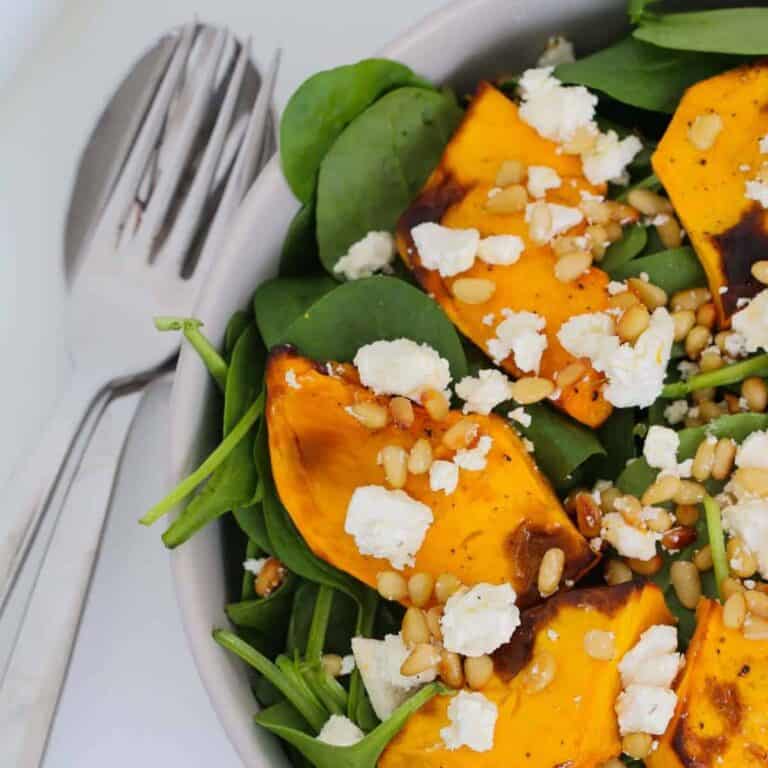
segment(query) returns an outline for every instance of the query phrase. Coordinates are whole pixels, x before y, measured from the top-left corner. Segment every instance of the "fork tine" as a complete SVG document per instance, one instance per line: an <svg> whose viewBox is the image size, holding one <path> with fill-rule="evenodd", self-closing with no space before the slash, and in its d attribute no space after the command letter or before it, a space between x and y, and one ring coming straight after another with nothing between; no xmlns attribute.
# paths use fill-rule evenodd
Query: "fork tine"
<svg viewBox="0 0 768 768"><path fill-rule="evenodd" d="M209 197L213 178L225 144L239 96L249 56L248 46L244 45L240 50L219 112L207 145L191 186L173 226L164 249L174 261L169 266L179 271L187 256L190 245L195 236L201 213Z"/></svg>
<svg viewBox="0 0 768 768"><path fill-rule="evenodd" d="M247 129L235 160L203 247L193 276L193 280L200 280L206 273L210 262L219 249L220 243L256 172L261 148L264 143L264 135L267 124L279 66L281 52L278 48L273 55L269 69L255 101Z"/></svg>
<svg viewBox="0 0 768 768"><path fill-rule="evenodd" d="M130 210L140 184L145 174L148 160L156 145L166 119L168 108L186 64L196 32L196 24L189 24L184 27L173 55L137 137L102 215L98 228L101 233L114 236Z"/></svg>

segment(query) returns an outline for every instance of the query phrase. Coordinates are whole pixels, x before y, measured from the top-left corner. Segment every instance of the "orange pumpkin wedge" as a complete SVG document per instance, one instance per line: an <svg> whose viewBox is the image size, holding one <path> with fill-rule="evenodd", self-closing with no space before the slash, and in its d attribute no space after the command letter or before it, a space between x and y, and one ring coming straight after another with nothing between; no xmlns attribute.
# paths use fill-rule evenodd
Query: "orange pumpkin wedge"
<svg viewBox="0 0 768 768"><path fill-rule="evenodd" d="M482 83L435 171L428 180L422 192L401 217L397 227L397 243L400 254L424 290L434 297L461 332L484 350L495 335L495 326L503 320L502 309L534 312L545 318L548 346L542 358L540 375L551 378L576 360L557 341L557 331L566 320L575 315L600 311L608 308L607 274L594 266L574 282L564 283L554 276L556 257L550 245L535 245L530 240L524 213L494 213L485 208L502 162L516 159L527 165L542 165L554 169L562 180L561 187L547 191L545 201L575 207L582 201L580 193L605 194L605 186L594 187L583 177L580 157L559 152L557 144L539 136L535 130L519 118L517 105L490 84ZM412 227L429 220L451 228L476 228L482 236L505 234L521 236L527 247L515 264L503 266L489 264L477 259L472 268L452 278L442 278L438 271L423 268L411 235ZM602 424L613 408L600 394L604 376L590 368L585 359L586 375L563 389L554 403L579 421L594 428ZM490 299L480 304L468 304L457 300L450 291L455 279L478 278L492 281L496 287ZM501 363L512 375L520 375L512 355ZM568 234L582 234L586 226L584 222Z"/></svg>
<svg viewBox="0 0 768 768"><path fill-rule="evenodd" d="M391 742L380 759L379 768L492 768L529 766L533 768L597 768L622 752L614 706L621 687L618 663L647 627L674 622L659 588L648 583L630 582L612 587L599 587L562 593L522 614L522 623L508 644L495 652L495 675L481 692L499 707L492 750L480 754L463 747L451 752L443 747L440 730L448 725L449 696L436 697L410 717L401 733ZM595 660L585 652L584 636L590 629L615 633L615 658L610 661ZM554 675L548 685L536 691L536 677L530 668L546 655L554 662ZM542 670L552 666L541 664Z"/></svg>
<svg viewBox="0 0 768 768"><path fill-rule="evenodd" d="M745 195L747 181L756 179L768 157L760 152L759 142L768 132L768 61L763 60L724 73L698 83L685 93L652 159L653 168L666 190L707 274L712 295L719 312L721 326L727 324L740 299L753 297L765 287L751 275L752 263L765 259L768 248L768 211ZM720 120L720 131L713 131L715 138L697 137L696 124L703 119L712 120Z"/></svg>
<svg viewBox="0 0 768 768"><path fill-rule="evenodd" d="M409 451L419 437L429 439L435 459L451 459L454 453L441 444L446 430L465 416L454 410L442 421L433 421L422 406L414 404L414 423L406 429L391 422L383 429L371 430L345 409L356 403L373 401L388 407L389 397L376 397L360 383L355 367L333 363L327 368L284 346L271 352L266 371L268 432L272 471L279 497L311 550L320 558L375 588L379 572L393 569L388 560L360 554L353 537L345 532L346 511L355 488L368 485L385 486L384 470L377 460L382 447L396 445ZM510 582L517 592L520 606L538 602L537 575L542 555L552 547L560 547L567 557L563 578L575 581L596 562L596 556L561 507L560 502L513 429L501 417L474 415L470 417L479 427L479 434L493 438L485 469L478 471L460 470L458 487L451 495L430 490L428 474L409 474L403 490L412 498L430 507L435 517L415 558L415 567L403 573L425 572L436 576L450 572L465 584Z"/></svg>
<svg viewBox="0 0 768 768"><path fill-rule="evenodd" d="M757 768L768 764L768 639L747 639L741 629L728 629L723 622L723 608L718 602L704 599L698 605L696 631L686 654L686 662L677 687L678 702L675 714L657 748L646 761L649 768L687 768L691 766L726 766L730 768Z"/></svg>

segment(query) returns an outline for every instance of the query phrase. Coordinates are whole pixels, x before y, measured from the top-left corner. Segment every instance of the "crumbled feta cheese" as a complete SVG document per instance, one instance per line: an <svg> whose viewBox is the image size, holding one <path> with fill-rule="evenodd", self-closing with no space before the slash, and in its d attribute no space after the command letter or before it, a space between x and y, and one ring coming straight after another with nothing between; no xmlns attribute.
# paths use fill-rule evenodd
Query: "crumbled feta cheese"
<svg viewBox="0 0 768 768"><path fill-rule="evenodd" d="M620 341L615 334L615 326L613 318L606 313L592 313L573 316L560 327L557 335L560 342L565 349L576 357L586 357L594 361L608 359L618 349Z"/></svg>
<svg viewBox="0 0 768 768"><path fill-rule="evenodd" d="M317 737L318 740L327 744L340 747L351 746L357 743L363 739L365 735L361 729L353 722L345 716L339 715L331 715L322 728Z"/></svg>
<svg viewBox="0 0 768 768"><path fill-rule="evenodd" d="M434 492L443 491L446 495L450 495L455 491L458 484L459 474L459 469L457 465L451 461L437 460L430 465L429 474L430 489Z"/></svg>
<svg viewBox="0 0 768 768"><path fill-rule="evenodd" d="M682 399L680 400L676 400L669 404L664 410L664 419L671 425L676 425L682 423L685 419L689 408L687 400Z"/></svg>
<svg viewBox="0 0 768 768"><path fill-rule="evenodd" d="M522 442L524 448L529 454L533 454L535 451L535 445L530 439L523 437Z"/></svg>
<svg viewBox="0 0 768 768"><path fill-rule="evenodd" d="M761 154L768 154L768 134L767 134L759 139L759 150Z"/></svg>
<svg viewBox="0 0 768 768"><path fill-rule="evenodd" d="M678 432L664 426L652 425L649 430L644 445L643 454L649 466L664 470L673 471L677 469L677 453L680 442Z"/></svg>
<svg viewBox="0 0 768 768"><path fill-rule="evenodd" d="M651 560L656 554L656 542L661 539L661 535L650 530L641 530L629 524L620 513L612 512L604 515L602 523L601 536L613 546L620 555L644 561Z"/></svg>
<svg viewBox="0 0 768 768"><path fill-rule="evenodd" d="M438 270L442 277L454 276L471 268L474 263L480 240L479 232L475 229L452 229L433 222L424 222L411 229L411 235L417 248L422 266L430 270Z"/></svg>
<svg viewBox="0 0 768 768"><path fill-rule="evenodd" d="M620 732L623 734L639 732L655 735L663 735L674 713L677 701L677 695L672 691L658 686L631 685L618 696L616 707Z"/></svg>
<svg viewBox="0 0 768 768"><path fill-rule="evenodd" d="M495 585L480 583L470 589L462 589L450 597L445 606L441 622L444 646L447 650L467 656L474 657L492 653L499 647L509 641L520 622L520 612L515 604L516 594L510 584Z"/></svg>
<svg viewBox="0 0 768 768"><path fill-rule="evenodd" d="M490 313L482 316L482 323L487 326L491 326L494 324L495 318L494 313Z"/></svg>
<svg viewBox="0 0 768 768"><path fill-rule="evenodd" d="M747 180L745 183L745 198L758 202L764 209L768 207L768 183L760 180Z"/></svg>
<svg viewBox="0 0 768 768"><path fill-rule="evenodd" d="M593 184L600 184L606 182L621 183L627 167L642 149L642 144L636 135L630 135L620 140L615 131L611 130L606 133L599 135L593 148L582 155L583 172L588 181Z"/></svg>
<svg viewBox="0 0 768 768"><path fill-rule="evenodd" d="M728 356L732 358L738 358L746 356L748 353L746 347L746 339L741 333L735 332L731 332L725 336L725 350Z"/></svg>
<svg viewBox="0 0 768 768"><path fill-rule="evenodd" d="M485 435L480 437L475 447L468 449L461 449L456 452L453 460L456 465L461 468L470 471L480 471L486 468L487 462L487 456L492 446L492 437Z"/></svg>
<svg viewBox="0 0 768 768"><path fill-rule="evenodd" d="M520 80L521 105L519 111L520 118L534 128L541 136L560 143L570 140L578 128L592 128L598 98L582 86L565 86L552 75L553 67L547 67L526 70Z"/></svg>
<svg viewBox="0 0 768 768"><path fill-rule="evenodd" d="M746 163L743 163L738 166L738 170L741 172L749 172L751 169L751 165L750 165Z"/></svg>
<svg viewBox="0 0 768 768"><path fill-rule="evenodd" d="M452 698L447 711L450 724L440 730L440 736L447 750L453 751L465 746L476 752L486 752L493 749L494 741L494 734L498 713L497 705L480 693L472 693L465 691L461 691Z"/></svg>
<svg viewBox="0 0 768 768"><path fill-rule="evenodd" d="M388 271L396 253L394 238L388 231L371 231L363 238L351 246L345 255L340 258L334 267L334 272L341 274L348 280L354 280L370 276L379 271Z"/></svg>
<svg viewBox="0 0 768 768"><path fill-rule="evenodd" d="M538 60L537 67L555 67L560 64L565 63L569 63L575 61L574 45L568 39L560 35L549 37L546 48Z"/></svg>
<svg viewBox="0 0 768 768"><path fill-rule="evenodd" d="M525 247L524 242L521 238L515 235L491 235L480 240L477 253L477 257L485 263L493 265L510 265L516 263L519 259Z"/></svg>
<svg viewBox="0 0 768 768"><path fill-rule="evenodd" d="M419 344L407 339L399 339L391 341L377 341L359 348L354 360L362 384L370 389L376 394L400 395L418 401L423 392L430 389L442 392L446 390L451 380L449 364L436 350L426 344Z"/></svg>
<svg viewBox="0 0 768 768"><path fill-rule="evenodd" d="M556 630L549 628L546 633L548 638L553 642L555 642L560 639L558 638L560 637Z"/></svg>
<svg viewBox="0 0 768 768"><path fill-rule="evenodd" d="M583 214L579 209L554 203L546 203L538 202L526 204L525 219L526 223L531 223L533 212L535 206L546 205L550 213L551 225L546 240L549 241L579 224L584 218Z"/></svg>
<svg viewBox="0 0 768 768"><path fill-rule="evenodd" d="M531 414L526 413L523 407L518 407L506 413L508 418L519 423L524 427L530 427L532 420Z"/></svg>
<svg viewBox="0 0 768 768"><path fill-rule="evenodd" d="M302 387L298 382L295 371L292 369L288 369L285 374L284 379L288 386L294 389L299 389Z"/></svg>
<svg viewBox="0 0 768 768"><path fill-rule="evenodd" d="M610 281L607 287L608 293L613 296L622 293L626 292L628 289L626 282Z"/></svg>
<svg viewBox="0 0 768 768"><path fill-rule="evenodd" d="M259 559L250 558L243 561L243 566L244 570L258 577L268 558L257 558Z"/></svg>
<svg viewBox="0 0 768 768"><path fill-rule="evenodd" d="M476 413L487 415L499 404L511 398L512 383L504 374L495 369L484 369L479 371L477 377L464 377L455 387L456 396L466 401L463 407L463 413Z"/></svg>
<svg viewBox="0 0 768 768"><path fill-rule="evenodd" d="M354 655L350 654L346 654L342 659L340 673L341 676L346 676L351 674L355 670L356 666Z"/></svg>
<svg viewBox="0 0 768 768"><path fill-rule="evenodd" d="M681 380L686 381L699 373L700 369L697 363L687 360L683 360L677 364L677 368L681 375Z"/></svg>
<svg viewBox="0 0 768 768"><path fill-rule="evenodd" d="M529 193L536 198L543 198L548 190L558 188L562 185L562 180L555 170L547 166L532 165L528 167L528 178L527 185Z"/></svg>
<svg viewBox="0 0 768 768"><path fill-rule="evenodd" d="M535 313L526 311L516 312L506 309L501 311L505 319L496 327L496 338L487 341L487 350L495 362L499 363L513 354L515 364L521 371L538 373L542 355L548 344L546 336L541 332L545 328L546 322L545 318Z"/></svg>
<svg viewBox="0 0 768 768"><path fill-rule="evenodd" d="M735 459L736 467L768 469L768 430L752 432L739 447Z"/></svg>
<svg viewBox="0 0 768 768"><path fill-rule="evenodd" d="M681 662L681 656L677 651L677 630L674 626L664 625L654 625L645 631L635 645L623 657L619 665L619 669L624 687L634 684L666 687L670 687L678 672Z"/></svg>
<svg viewBox="0 0 768 768"><path fill-rule="evenodd" d="M415 500L402 490L392 490L379 486L369 485L356 488L352 495L346 512L345 532L353 536L357 547L361 554L389 560L393 567L399 570L415 564L414 557L422 545L427 531L433 521L433 511L426 505Z"/></svg>
<svg viewBox="0 0 768 768"><path fill-rule="evenodd" d="M750 353L755 352L760 348L768 350L768 289L764 289L742 309L732 316L732 328L743 336L745 350Z"/></svg>
<svg viewBox="0 0 768 768"><path fill-rule="evenodd" d="M743 501L725 508L722 513L723 527L732 535L740 537L746 546L757 558L760 573L764 578L768 578L768 501L761 499L752 499Z"/></svg>

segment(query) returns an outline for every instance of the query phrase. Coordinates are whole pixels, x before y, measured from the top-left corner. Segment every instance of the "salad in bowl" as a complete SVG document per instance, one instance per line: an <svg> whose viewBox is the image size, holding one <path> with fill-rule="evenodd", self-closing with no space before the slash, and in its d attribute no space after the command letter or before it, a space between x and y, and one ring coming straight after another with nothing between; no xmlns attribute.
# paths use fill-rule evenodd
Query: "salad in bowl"
<svg viewBox="0 0 768 768"><path fill-rule="evenodd" d="M285 237L278 276L254 287L253 301L232 314L222 348L214 347L195 318L157 318L158 329L184 332L221 394L220 442L198 467L141 519L148 525L185 503L162 537L167 547L180 547L205 526L221 520L239 583L226 608L230 627L212 627L214 641L249 665L256 725L278 736L292 765L325 768L514 766L586 768L765 765L768 761L768 338L768 66L768 8L746 8L677 13L632 0L630 33L613 45L577 59L571 42L557 35L529 68L478 83L471 93L453 93L394 60L371 59L319 73L298 87L281 118L282 173L302 206Z"/></svg>

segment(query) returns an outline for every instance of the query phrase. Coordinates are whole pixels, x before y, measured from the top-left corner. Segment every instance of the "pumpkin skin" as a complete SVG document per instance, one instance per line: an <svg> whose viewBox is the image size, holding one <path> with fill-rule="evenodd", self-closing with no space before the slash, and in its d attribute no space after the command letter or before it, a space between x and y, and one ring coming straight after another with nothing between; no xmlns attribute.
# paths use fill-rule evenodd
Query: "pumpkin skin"
<svg viewBox="0 0 768 768"><path fill-rule="evenodd" d="M768 63L764 60L732 70L695 84L684 95L652 159L653 168L666 190L708 277L710 291L718 311L721 328L727 326L740 298L751 298L765 287L751 276L750 268L755 261L763 259L768 248L768 213L759 204L745 197L745 181L755 178L767 156L760 153L758 140L768 133ZM698 150L688 138L689 128L698 116L713 113L720 115L723 126L711 149Z"/></svg>
<svg viewBox="0 0 768 768"><path fill-rule="evenodd" d="M480 754L465 747L452 751L443 748L439 730L448 725L448 696L437 697L413 714L379 760L379 768L500 768L526 766L533 768L596 768L622 752L614 706L621 687L618 663L625 652L630 649L649 626L674 622L659 588L649 583L635 581L612 587L598 587L559 593L544 604L523 612L522 622L509 643L494 654L496 673L481 693L496 703L499 711L492 750ZM533 655L543 650L553 655L557 664L554 679L546 688L533 694L524 688L525 675ZM584 633L593 629L615 632L616 655L612 661L598 661L588 656L584 649Z"/></svg>
<svg viewBox="0 0 768 768"><path fill-rule="evenodd" d="M768 764L768 640L746 639L741 630L726 628L723 623L723 607L715 601L704 599L698 605L696 631L686 654L686 662L677 685L678 704L672 720L657 749L647 760L648 768L686 768L690 766L727 766L731 768L755 768Z"/></svg>
<svg viewBox="0 0 768 768"><path fill-rule="evenodd" d="M553 272L557 259L551 246L531 243L523 212L508 214L490 213L484 207L502 161L516 159L528 165L543 165L554 169L562 180L561 187L547 191L545 201L575 207L581 202L580 191L604 195L607 187L590 185L583 176L580 157L557 152L558 145L538 135L534 129L519 118L517 106L492 85L481 83L464 119L444 151L444 155L419 196L403 214L397 226L398 251L424 290L435 298L458 329L483 350L495 334L495 325L502 321L501 309L535 312L546 319L545 333L549 342L541 361L540 375L550 378L576 360L560 345L556 334L562 324L574 315L601 311L608 307L608 275L595 266L571 284L558 281ZM499 234L518 235L527 246L517 262L511 265L489 265L477 258L472 268L452 278L442 278L438 271L423 268L410 229L428 220L452 228L476 228L482 237ZM605 377L592 369L585 359L588 371L581 380L563 389L554 404L590 428L602 425L613 409L600 393ZM468 277L492 280L497 287L492 297L484 303L471 305L457 301L449 290L455 280ZM520 374L511 355L501 365L515 377ZM491 312L495 318L493 327L485 324L482 319ZM581 234L587 226L584 222L568 234Z"/></svg>
<svg viewBox="0 0 768 768"><path fill-rule="evenodd" d="M392 424L372 432L344 409L357 402L374 401L387 406L389 397L377 397L361 385L354 366L332 363L331 370L283 346L271 351L266 370L267 399L266 410L272 471L279 497L307 544L317 556L375 588L379 572L393 570L388 560L360 554L353 538L344 531L347 508L355 488L368 485L385 486L384 469L376 462L380 449L391 444L410 449L419 437L429 438L435 458L451 459L453 453L440 444L443 433L464 416L453 410L444 421L434 422L422 407L414 403L415 423L407 429ZM567 554L563 578L576 582L598 559L565 512L559 500L512 428L500 416L471 414L482 435L491 435L493 442L484 471L461 470L457 489L452 495L430 491L428 475L409 475L403 491L431 508L435 518L416 557L415 568L402 571L407 577L411 572L452 573L465 584L510 582L518 594L518 604L525 606L540 601L536 575L545 550L558 546ZM285 375L292 371L298 388L289 385Z"/></svg>

